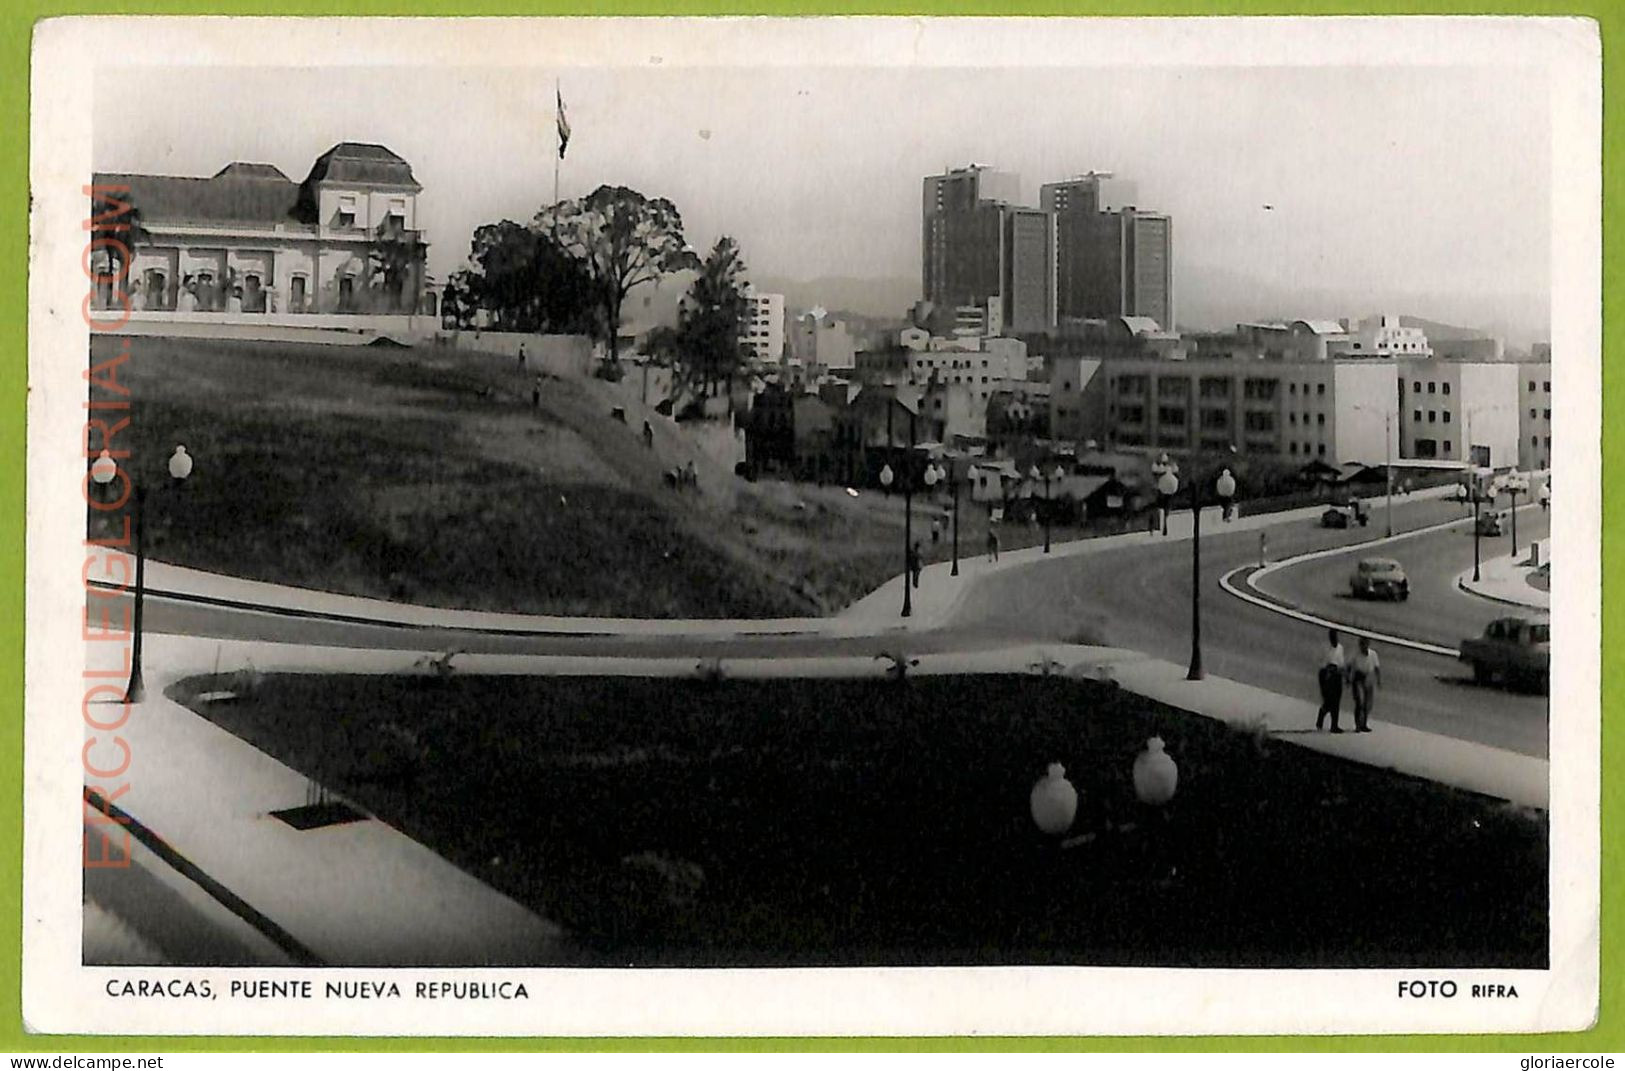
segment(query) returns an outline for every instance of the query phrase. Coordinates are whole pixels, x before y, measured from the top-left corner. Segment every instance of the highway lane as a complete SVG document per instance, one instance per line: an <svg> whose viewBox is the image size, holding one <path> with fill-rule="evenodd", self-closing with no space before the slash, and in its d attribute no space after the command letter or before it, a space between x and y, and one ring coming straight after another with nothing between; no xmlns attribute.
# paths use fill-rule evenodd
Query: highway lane
<svg viewBox="0 0 1625 1071"><path fill-rule="evenodd" d="M1191 547L1187 541L1161 546L1116 549L984 577L954 617L956 627L1009 635L1040 636L1129 647L1184 665L1189 659ZM1310 700L1317 697L1314 673L1324 639L1322 630L1236 599L1218 588L1217 578L1229 569L1258 561L1258 532L1227 532L1221 528L1202 539L1202 623L1205 671ZM1469 672L1454 659L1378 643L1385 671L1374 724L1385 720L1541 757L1547 754L1546 698L1475 685ZM1369 529L1323 530L1309 520L1283 524L1268 529L1271 558L1368 541L1383 534L1380 508ZM1395 502L1396 533L1463 516L1462 506L1440 502ZM1346 584L1346 570L1334 574Z"/></svg>
<svg viewBox="0 0 1625 1071"><path fill-rule="evenodd" d="M1472 523L1470 519L1435 533L1414 536L1367 550L1355 550L1288 566L1253 580L1257 591L1318 615L1369 629L1446 646L1456 646L1465 637L1479 635L1491 619L1526 612L1464 592L1456 585L1456 577L1473 565ZM1410 581L1410 597L1405 603L1355 598L1350 594L1349 579L1360 559L1369 556L1392 557L1402 564ZM1531 539L1547 539L1550 518L1538 508L1519 508L1519 553L1526 553ZM1485 561L1511 552L1510 536L1482 539L1481 553Z"/></svg>

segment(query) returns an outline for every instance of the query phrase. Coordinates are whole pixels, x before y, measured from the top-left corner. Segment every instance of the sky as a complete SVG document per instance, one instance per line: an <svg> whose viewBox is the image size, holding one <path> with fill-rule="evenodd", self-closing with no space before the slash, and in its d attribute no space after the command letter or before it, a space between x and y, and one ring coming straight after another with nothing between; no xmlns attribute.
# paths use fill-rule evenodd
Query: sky
<svg viewBox="0 0 1625 1071"><path fill-rule="evenodd" d="M1543 74L1518 67L959 69L608 68L567 70L372 68L105 68L97 77L93 156L98 170L208 176L232 160L273 163L298 182L318 155L340 140L382 142L407 160L424 188L418 207L431 244L430 271L441 280L464 261L473 228L503 218L526 219L552 199L555 77L566 102L572 133L558 188L568 198L609 182L671 199L682 213L689 242L702 250L723 233L736 237L753 272L776 277L919 277L921 178L972 162L1019 173L1026 200L1036 204L1039 184L1094 169L1135 180L1142 206L1174 217L1176 291L1199 294L1207 271L1273 288L1301 286L1354 301L1394 294L1467 294L1544 310L1549 284L1551 165L1548 97Z"/></svg>

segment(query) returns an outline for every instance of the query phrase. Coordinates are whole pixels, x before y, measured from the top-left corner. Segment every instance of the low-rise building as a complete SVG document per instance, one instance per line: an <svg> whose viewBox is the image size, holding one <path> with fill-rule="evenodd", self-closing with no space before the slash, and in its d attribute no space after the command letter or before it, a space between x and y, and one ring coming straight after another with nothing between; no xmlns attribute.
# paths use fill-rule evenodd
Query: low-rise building
<svg viewBox="0 0 1625 1071"><path fill-rule="evenodd" d="M1398 387L1392 364L1332 361L1241 361L1226 359L1170 361L1153 358L1107 358L1063 357L1052 360L1051 429L1056 438L1098 441L1108 446L1177 451L1219 451L1234 447L1241 452L1307 460L1381 462L1399 446L1394 416Z"/></svg>
<svg viewBox="0 0 1625 1071"><path fill-rule="evenodd" d="M1519 422L1519 449L1518 456L1520 468L1539 470L1550 468L1552 456L1552 383L1550 363L1530 361L1518 365L1519 398L1518 402Z"/></svg>
<svg viewBox="0 0 1625 1071"><path fill-rule="evenodd" d="M426 237L418 219L419 186L408 163L383 145L342 141L318 157L304 181L294 182L273 164L234 162L207 178L124 173L98 173L93 176L94 197L105 205L129 204L137 211L144 236L134 247L127 285L132 311L184 314L204 313L416 314L424 304ZM110 309L116 299L109 279L92 296L93 309Z"/></svg>
<svg viewBox="0 0 1625 1071"><path fill-rule="evenodd" d="M1400 382L1400 457L1452 461L1498 468L1519 464L1522 435L1520 420L1520 365L1510 362L1464 362L1422 358L1395 362Z"/></svg>

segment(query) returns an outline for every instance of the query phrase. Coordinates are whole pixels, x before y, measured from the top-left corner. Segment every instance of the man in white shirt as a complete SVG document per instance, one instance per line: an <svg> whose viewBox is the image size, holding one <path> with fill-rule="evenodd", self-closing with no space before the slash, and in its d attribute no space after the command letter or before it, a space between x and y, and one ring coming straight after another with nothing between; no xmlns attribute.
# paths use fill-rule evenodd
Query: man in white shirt
<svg viewBox="0 0 1625 1071"><path fill-rule="evenodd" d="M1342 733L1339 723L1342 690L1346 669L1345 653L1335 630L1328 630L1328 647L1323 649L1319 669L1318 677L1321 699L1316 726L1317 730L1323 728L1328 715L1330 716L1330 733Z"/></svg>
<svg viewBox="0 0 1625 1071"><path fill-rule="evenodd" d="M1380 661L1376 651L1372 649L1368 638L1361 636L1357 651L1348 661L1348 672L1354 702L1355 732L1370 732L1369 719L1375 701L1377 688L1380 684Z"/></svg>

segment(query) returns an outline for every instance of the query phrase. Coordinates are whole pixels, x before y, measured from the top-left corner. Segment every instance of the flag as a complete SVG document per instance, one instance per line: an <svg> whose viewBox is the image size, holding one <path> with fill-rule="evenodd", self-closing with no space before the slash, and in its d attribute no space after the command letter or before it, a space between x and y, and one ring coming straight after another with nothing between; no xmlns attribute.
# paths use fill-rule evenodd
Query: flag
<svg viewBox="0 0 1625 1071"><path fill-rule="evenodd" d="M556 123L557 131L558 154L561 161L565 156L566 150L571 133L560 91L556 89L557 103Z"/></svg>

